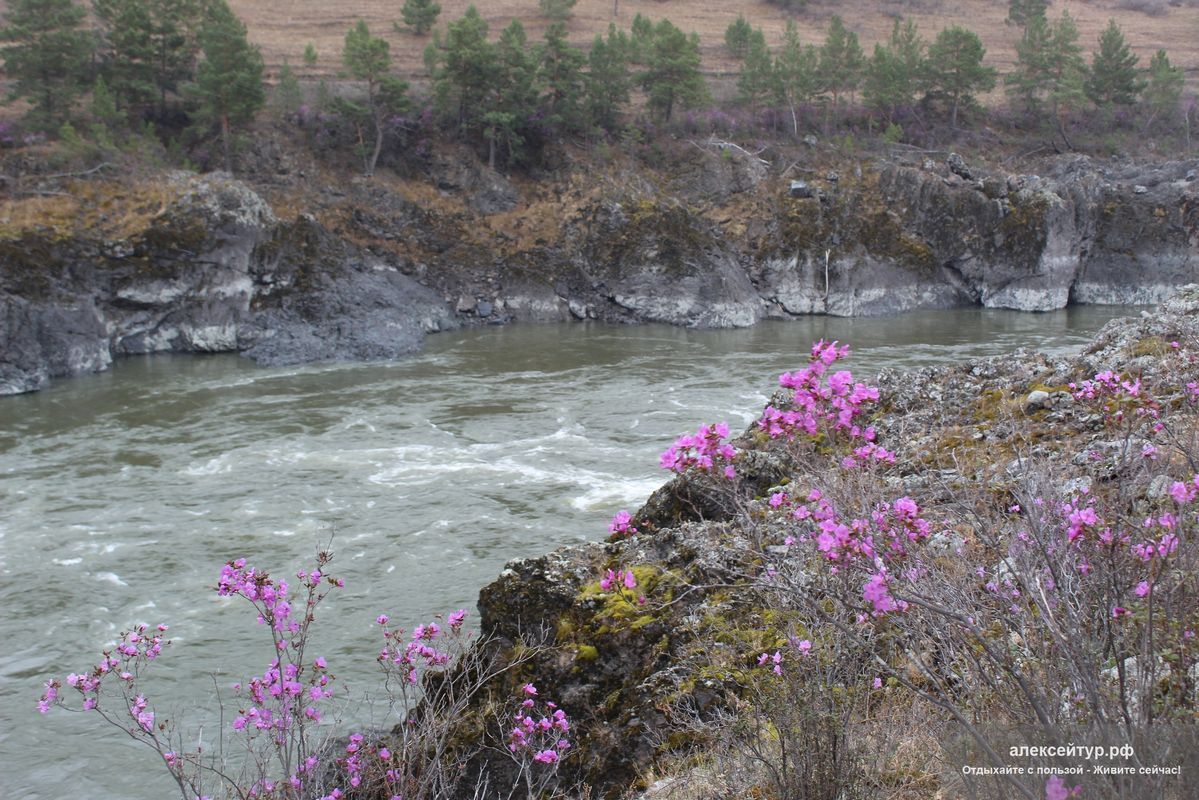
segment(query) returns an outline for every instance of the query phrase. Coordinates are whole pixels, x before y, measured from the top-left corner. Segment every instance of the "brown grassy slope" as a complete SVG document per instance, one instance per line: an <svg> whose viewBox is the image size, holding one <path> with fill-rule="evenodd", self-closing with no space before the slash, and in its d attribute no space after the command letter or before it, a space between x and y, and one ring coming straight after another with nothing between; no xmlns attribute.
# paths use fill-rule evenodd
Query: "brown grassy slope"
<svg viewBox="0 0 1199 800"><path fill-rule="evenodd" d="M585 46L612 21L626 30L637 12L656 21L665 17L683 29L700 35L705 70L710 76L733 75L739 67L722 46L725 29L740 13L764 31L772 47L780 41L787 18L793 16L805 42L820 43L830 15L838 12L859 37L866 51L889 34L895 16L910 15L928 40L946 25L964 25L979 34L987 48L987 62L1004 73L1012 69L1017 30L1004 24L1008 4L999 0L844 0L837 2L815 0L806 12L794 16L761 0L730 0L721 4L703 0L619 0L619 13L615 16L613 0L579 0L568 26L572 42ZM272 73L286 58L295 66L301 65L304 46L312 41L320 57L315 70L300 69L301 74L333 76L340 68L340 55L345 32L359 17L369 24L373 33L389 39L398 72L412 81L425 77L421 56L428 38L393 31L403 0L352 0L343 3L326 0L229 0L233 9L247 23L252 40L259 44ZM1191 85L1199 84L1199 5L1183 0L1158 17L1117 7L1129 0L1054 0L1049 11L1054 17L1067 9L1077 20L1087 60L1109 18L1115 19L1145 66L1156 48L1166 48L1173 63L1186 68ZM536 0L476 0L475 5L491 25L492 39L514 18L521 18L532 41L541 38L547 22L540 17ZM441 27L464 14L470 0L442 0Z"/></svg>

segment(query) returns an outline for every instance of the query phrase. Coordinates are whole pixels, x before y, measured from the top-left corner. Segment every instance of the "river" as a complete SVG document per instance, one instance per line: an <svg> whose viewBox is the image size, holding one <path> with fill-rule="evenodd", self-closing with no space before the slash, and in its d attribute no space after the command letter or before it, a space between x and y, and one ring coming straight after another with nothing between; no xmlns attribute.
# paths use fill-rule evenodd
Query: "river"
<svg viewBox="0 0 1199 800"><path fill-rule="evenodd" d="M1026 347L1061 353L1079 348L1106 320L1131 311L1108 307L1083 307L1045 314L972 310L912 314L880 319L813 318L734 331L698 331L658 326L547 325L476 329L431 337L423 354L398 362L264 369L236 356L160 356L120 360L108 373L57 382L41 393L0 399L0 640L0 796L27 800L165 798L172 789L153 757L90 714L36 713L43 680L92 667L102 649L130 622L169 623L174 644L156 664L149 698L161 717L184 718L214 741L214 683L223 687L261 672L272 655L245 602L217 597L213 589L222 564L237 556L284 576L309 563L319 544L332 540L333 572L346 581L318 612L317 645L346 692L341 714L356 725L391 725L375 681L378 613L412 625L440 612L472 607L478 591L510 559L602 537L614 511L635 508L664 480L656 456L678 435L703 422L725 420L737 431L754 419L775 386L777 374L804 364L811 341L834 337L855 348L848 366L860 378L881 369L944 363Z"/></svg>

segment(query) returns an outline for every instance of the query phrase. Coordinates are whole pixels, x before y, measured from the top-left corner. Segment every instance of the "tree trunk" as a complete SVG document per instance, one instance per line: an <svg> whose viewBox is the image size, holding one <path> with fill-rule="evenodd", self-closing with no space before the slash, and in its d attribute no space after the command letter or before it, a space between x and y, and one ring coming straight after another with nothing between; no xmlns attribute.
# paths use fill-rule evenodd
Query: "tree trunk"
<svg viewBox="0 0 1199 800"><path fill-rule="evenodd" d="M366 177L372 177L374 173L378 159L380 155L384 139L384 131L382 121L376 117L374 120L375 136L374 147L367 164Z"/></svg>
<svg viewBox="0 0 1199 800"><path fill-rule="evenodd" d="M226 172L233 174L231 155L230 128L228 115L222 115L221 120L221 131L224 163L224 167Z"/></svg>

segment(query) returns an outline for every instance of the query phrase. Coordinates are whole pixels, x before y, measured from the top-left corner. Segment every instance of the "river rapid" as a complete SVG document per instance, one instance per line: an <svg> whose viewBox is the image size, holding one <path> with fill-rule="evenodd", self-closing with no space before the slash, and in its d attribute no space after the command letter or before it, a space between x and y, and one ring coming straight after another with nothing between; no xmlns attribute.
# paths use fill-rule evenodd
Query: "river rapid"
<svg viewBox="0 0 1199 800"><path fill-rule="evenodd" d="M89 669L129 623L168 623L173 644L155 664L147 692L160 717L181 718L211 748L217 740L218 687L227 713L237 707L228 686L263 671L271 657L269 640L243 600L217 597L214 587L222 564L239 556L282 577L310 563L318 547L331 542L333 572L346 582L319 610L315 647L338 677L340 714L357 728L395 724L377 681L378 614L409 626L460 607L473 613L476 594L512 558L541 554L561 545L604 538L613 512L635 508L665 479L656 458L678 434L723 419L737 432L757 417L782 372L802 366L813 340L838 339L854 347L848 366L860 380L885 367L925 366L1029 348L1061 353L1077 349L1107 320L1137 310L1083 306L1045 315L972 309L876 319L813 318L734 331L699 331L659 326L546 325L476 329L431 337L423 354L397 362L264 369L236 356L161 356L120 360L107 373L59 382L41 393L0 399L0 768L0 798L169 798L172 787L154 757L90 714L36 713L43 680Z"/></svg>

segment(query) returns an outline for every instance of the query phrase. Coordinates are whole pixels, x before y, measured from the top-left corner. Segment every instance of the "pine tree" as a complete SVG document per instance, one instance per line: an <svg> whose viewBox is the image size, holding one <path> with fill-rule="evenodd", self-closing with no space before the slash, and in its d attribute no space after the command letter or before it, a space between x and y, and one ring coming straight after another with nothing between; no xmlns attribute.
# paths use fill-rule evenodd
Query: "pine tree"
<svg viewBox="0 0 1199 800"><path fill-rule="evenodd" d="M929 48L927 62L928 91L931 95L943 97L949 101L951 109L950 125L956 127L960 107L973 103L973 93L981 91L988 91L995 86L995 69L982 65L985 49L975 33L959 26L952 26L941 31Z"/></svg>
<svg viewBox="0 0 1199 800"><path fill-rule="evenodd" d="M1150 113L1144 127L1148 131L1157 119L1168 119L1172 116L1177 115L1185 81L1183 70L1172 65L1164 49L1159 49L1151 59L1148 71L1148 80L1143 96L1143 102Z"/></svg>
<svg viewBox="0 0 1199 800"><path fill-rule="evenodd" d="M140 115L153 111L161 120L167 117L169 96L180 92L181 87L194 78L200 44L197 36L206 10L202 0L92 0L103 35L103 56L113 91L120 105Z"/></svg>
<svg viewBox="0 0 1199 800"><path fill-rule="evenodd" d="M1006 20L1007 24L1014 25L1022 28L1027 27L1030 21L1037 17L1045 18L1049 0L1009 0L1009 11Z"/></svg>
<svg viewBox="0 0 1199 800"><path fill-rule="evenodd" d="M647 65L653 45L654 29L652 22L646 17L637 12L630 27L630 48L628 56L630 64Z"/></svg>
<svg viewBox="0 0 1199 800"><path fill-rule="evenodd" d="M230 9L225 0L210 0L198 34L198 38L203 58L196 71L196 80L189 93L198 105L197 116L200 121L219 125L226 171L232 171L232 143L233 129L249 122L265 102L262 58L257 48L248 42L245 27Z"/></svg>
<svg viewBox="0 0 1199 800"><path fill-rule="evenodd" d="M865 58L856 34L846 28L840 16L834 15L831 19L824 43L819 52L818 75L822 92L831 96L833 107L838 107L841 94L855 92L860 85L861 75L865 62Z"/></svg>
<svg viewBox="0 0 1199 800"><path fill-rule="evenodd" d="M1108 107L1115 105L1133 105L1146 83L1140 78L1137 66L1139 59L1131 50L1114 20L1109 20L1109 25L1100 36L1099 49L1093 53L1092 64L1086 87L1087 95L1097 106Z"/></svg>
<svg viewBox="0 0 1199 800"><path fill-rule="evenodd" d="M747 54L753 29L743 15L739 14L736 20L727 27L725 34L725 44L731 54L736 58L743 59Z"/></svg>
<svg viewBox="0 0 1199 800"><path fill-rule="evenodd" d="M558 21L564 21L570 18L577 0L538 0L539 8L543 16L551 20Z"/></svg>
<svg viewBox="0 0 1199 800"><path fill-rule="evenodd" d="M285 58L273 94L274 105L282 114L287 115L295 114L302 103L303 98L301 88L297 77Z"/></svg>
<svg viewBox="0 0 1199 800"><path fill-rule="evenodd" d="M607 40L596 35L588 58L587 89L587 106L591 122L607 131L615 130L620 107L629 101L630 75L627 57L628 47L627 35L612 24L609 28Z"/></svg>
<svg viewBox="0 0 1199 800"><path fill-rule="evenodd" d="M1048 52L1048 97L1054 116L1058 117L1063 108L1081 104L1085 98L1085 86L1087 75L1087 68L1082 56L1082 47L1078 44L1079 34L1077 27L1068 11L1063 11L1062 16L1052 24Z"/></svg>
<svg viewBox="0 0 1199 800"><path fill-rule="evenodd" d="M483 100L481 104L483 132L489 143L489 166L494 169L499 148L503 147L506 152L506 163L511 164L520 159L530 126L530 120L538 109L537 71L541 58L541 48L530 48L524 28L519 19L514 19L501 33L499 41L494 49L494 69L489 85L490 92Z"/></svg>
<svg viewBox="0 0 1199 800"><path fill-rule="evenodd" d="M447 25L443 51L434 53L430 63L439 104L446 109L453 107L459 126L464 130L476 126L484 97L489 91L488 86L495 78L496 58L494 46L487 41L488 25L472 4L461 18Z"/></svg>
<svg viewBox="0 0 1199 800"><path fill-rule="evenodd" d="M793 133L798 135L798 120L797 107L811 101L818 92L819 82L818 74L819 54L814 45L803 45L799 37L798 30L792 21L788 20L784 31L783 44L776 59L775 69L783 99L790 109L793 125Z"/></svg>
<svg viewBox="0 0 1199 800"><path fill-rule="evenodd" d="M1004 83L1009 96L1023 107L1026 113L1034 116L1040 112L1041 96L1046 93L1049 81L1050 57L1049 52L1051 37L1050 25L1043 15L1029 19L1021 38L1016 44L1017 62L1013 72L1005 76Z"/></svg>
<svg viewBox="0 0 1199 800"><path fill-rule="evenodd" d="M1019 98L1029 113L1040 113L1042 100L1048 102L1051 115L1057 122L1060 131L1065 139L1064 123L1060 115L1063 109L1078 105L1084 100L1087 69L1082 54L1077 27L1067 11L1060 18L1048 23L1042 16L1031 19L1021 40L1017 45L1017 69L1005 80L1010 94Z"/></svg>
<svg viewBox="0 0 1199 800"><path fill-rule="evenodd" d="M876 45L873 55L866 65L863 92L867 105L884 114L890 122L899 108L913 105L920 89L925 68L926 43L918 34L915 24L910 19L901 26L897 19L887 45Z"/></svg>
<svg viewBox="0 0 1199 800"><path fill-rule="evenodd" d="M434 0L406 0L401 10L401 15L405 25L409 27L414 35L422 36L428 33L433 27L441 11L441 6ZM397 23L395 30L400 31L400 27Z"/></svg>
<svg viewBox="0 0 1199 800"><path fill-rule="evenodd" d="M540 80L544 88L544 104L547 122L566 131L577 131L583 127L583 112L582 107L585 89L583 66L587 58L581 50L569 44L564 23L558 22L547 27L540 65Z"/></svg>
<svg viewBox="0 0 1199 800"><path fill-rule="evenodd" d="M365 21L360 20L346 33L342 59L346 68L353 77L366 83L366 107L354 108L352 103L349 110L358 110L356 116L370 128L373 134L373 146L363 148L364 174L368 177L373 175L384 142L386 131L386 119L389 115L406 110L406 98L407 84L389 74L391 63L389 43L384 39L372 36Z"/></svg>
<svg viewBox="0 0 1199 800"><path fill-rule="evenodd" d="M318 61L318 55L315 46L311 41L305 47L303 55L303 60L306 67L310 68L315 67Z"/></svg>
<svg viewBox="0 0 1199 800"><path fill-rule="evenodd" d="M115 136L127 126L127 120L123 112L118 109L114 95L110 92L102 75L97 77L92 89L90 133L97 143L103 146L112 146Z"/></svg>
<svg viewBox="0 0 1199 800"><path fill-rule="evenodd" d="M739 97L755 111L762 106L778 99L781 92L781 84L768 48L763 36L752 38L741 70L738 82Z"/></svg>
<svg viewBox="0 0 1199 800"><path fill-rule="evenodd" d="M56 130L68 116L72 103L85 89L85 67L91 55L91 37L80 28L87 12L69 0L9 0L5 26L0 32L0 40L10 43L2 50L5 73L13 83L11 97L28 99L33 105L30 121L45 130Z"/></svg>
<svg viewBox="0 0 1199 800"><path fill-rule="evenodd" d="M646 71L639 76L639 82L648 93L648 106L659 113L662 119L668 121L677 106L689 107L697 105L708 98L707 89L699 70L700 63L699 40L694 34L689 37L665 18L655 28Z"/></svg>

